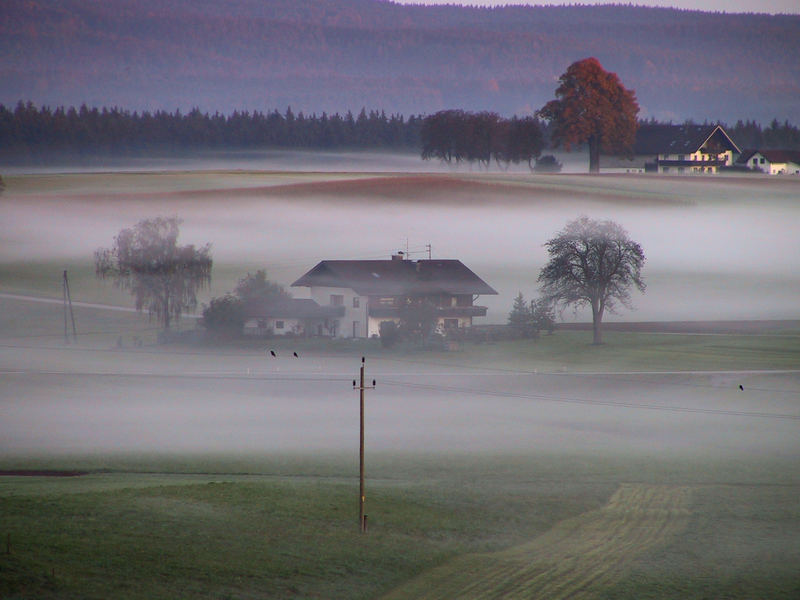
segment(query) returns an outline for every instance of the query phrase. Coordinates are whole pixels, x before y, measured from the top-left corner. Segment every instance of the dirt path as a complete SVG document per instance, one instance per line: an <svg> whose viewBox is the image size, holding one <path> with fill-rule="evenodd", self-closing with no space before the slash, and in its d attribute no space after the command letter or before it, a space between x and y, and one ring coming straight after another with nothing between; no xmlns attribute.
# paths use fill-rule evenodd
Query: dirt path
<svg viewBox="0 0 800 600"><path fill-rule="evenodd" d="M688 523L689 487L623 484L603 508L563 522L531 542L502 552L463 556L425 573L386 596L384 600L421 598L432 599L446 599L539 598L553 600L590 596L597 587L610 583L622 573L628 561L652 547L665 543Z"/></svg>

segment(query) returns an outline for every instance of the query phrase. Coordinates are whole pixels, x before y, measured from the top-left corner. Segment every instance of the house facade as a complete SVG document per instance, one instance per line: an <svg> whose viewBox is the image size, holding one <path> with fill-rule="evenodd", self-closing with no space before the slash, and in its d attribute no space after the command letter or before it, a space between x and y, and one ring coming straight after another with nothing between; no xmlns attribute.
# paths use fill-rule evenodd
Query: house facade
<svg viewBox="0 0 800 600"><path fill-rule="evenodd" d="M341 316L330 320L329 326L319 334L350 338L366 338L379 335L380 323L384 321L400 322L404 311L409 305L423 303L435 310L436 328L440 330L471 327L473 318L486 315L487 307L474 304L480 295L497 295L496 291L458 260L405 260L399 253L388 260L340 260L322 261L293 283L291 287L308 287L311 299L321 307L338 310Z"/></svg>
<svg viewBox="0 0 800 600"><path fill-rule="evenodd" d="M637 131L632 157L628 158L623 157L601 156L600 169L604 172L680 174L706 174L719 172L720 168L733 166L741 151L720 125L641 125Z"/></svg>
<svg viewBox="0 0 800 600"><path fill-rule="evenodd" d="M746 167L772 175L796 174L800 174L800 151L786 150L749 150L744 152L737 160L737 164Z"/></svg>
<svg viewBox="0 0 800 600"><path fill-rule="evenodd" d="M252 336L287 335L307 336L312 335L329 335L334 323L343 317L344 313L342 307L328 306L322 306L313 300L309 299L296 299L292 298L277 303L251 302L245 305L244 309L245 319L243 331L245 335Z"/></svg>

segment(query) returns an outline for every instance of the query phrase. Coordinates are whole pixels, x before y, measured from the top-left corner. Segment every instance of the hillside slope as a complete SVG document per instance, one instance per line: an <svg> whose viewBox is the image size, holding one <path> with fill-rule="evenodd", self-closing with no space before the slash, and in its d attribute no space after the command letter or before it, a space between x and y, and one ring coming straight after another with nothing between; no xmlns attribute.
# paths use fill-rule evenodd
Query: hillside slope
<svg viewBox="0 0 800 600"><path fill-rule="evenodd" d="M207 0L110 0L101 3L78 0L5 0L0 15L0 102L10 106L22 99L41 104L82 104L142 109L229 111L293 107L294 111L342 111L376 107L409 114L454 107L495 110L507 114L536 110L552 97L557 77L575 60L593 55L636 91L645 117L680 120L787 119L800 122L800 62L800 16L740 15L625 6L467 8L450 6L406 6L375 0L230 0L224 3Z"/></svg>

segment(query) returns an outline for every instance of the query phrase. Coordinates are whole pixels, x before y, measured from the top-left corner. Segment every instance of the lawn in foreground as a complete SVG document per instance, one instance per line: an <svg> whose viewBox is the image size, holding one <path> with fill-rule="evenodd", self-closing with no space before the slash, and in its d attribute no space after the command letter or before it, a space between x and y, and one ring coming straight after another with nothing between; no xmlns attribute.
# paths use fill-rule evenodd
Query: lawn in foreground
<svg viewBox="0 0 800 600"><path fill-rule="evenodd" d="M109 473L59 479L4 478L0 483L0 511L3 515L3 533L10 541L11 553L1 558L0 596L7 598L39 597L134 598L263 598L372 598L433 565L463 552L495 550L540 534L556 522L601 505L614 488L612 482L579 484L550 481L518 488L516 482L504 480L492 488L471 480L486 468L468 469L463 463L449 473L424 462L420 479L377 477L369 480L370 532L366 535L358 533L356 480L335 476L341 466L323 465L324 476L204 475ZM313 469L306 460L304 468L295 460L290 470ZM388 474L387 468L376 467L380 474Z"/></svg>
<svg viewBox="0 0 800 600"><path fill-rule="evenodd" d="M796 501L800 485L792 460L754 459L705 461L697 457L647 458L580 456L384 456L374 458L368 483L369 534L357 532L356 482L349 463L287 456L274 460L253 458L243 462L216 457L194 458L196 470L218 468L239 471L243 466L252 473L185 474L141 473L152 467L192 466L192 457L109 461L111 472L66 479L3 478L0 482L0 504L4 538L9 535L11 553L1 557L0 596L12 598L175 598L345 598L404 597L460 597L461 590L484 589L477 597L536 598L539 590L562 591L569 582L580 584L570 597L601 598L796 598L800 583L796 567L800 558L800 513ZM573 578L582 571L568 568L572 562L589 565L596 576L584 582ZM86 461L61 459L63 468L103 464L96 457ZM16 460L16 464L57 466L58 459ZM589 550L599 542L606 550L600 553ZM139 473L115 470L127 466Z"/></svg>

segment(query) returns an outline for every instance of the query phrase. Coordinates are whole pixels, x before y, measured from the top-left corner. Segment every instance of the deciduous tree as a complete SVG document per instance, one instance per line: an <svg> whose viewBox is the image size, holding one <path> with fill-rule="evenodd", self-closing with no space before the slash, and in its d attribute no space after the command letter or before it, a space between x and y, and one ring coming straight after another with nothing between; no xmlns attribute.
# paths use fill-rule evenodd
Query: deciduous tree
<svg viewBox="0 0 800 600"><path fill-rule="evenodd" d="M639 107L633 90L626 89L616 74L605 71L596 58L586 58L572 64L560 78L560 84L555 93L556 99L549 102L538 112L539 116L553 122L555 126L552 135L553 141L564 146L568 151L574 146L586 143L589 149L591 173L599 172L600 151L611 154L624 154L630 151L635 140Z"/></svg>
<svg viewBox="0 0 800 600"><path fill-rule="evenodd" d="M645 284L640 273L646 259L641 246L629 238L627 232L619 225L611 221L595 221L584 216L570 222L556 237L545 243L550 259L540 272L541 291L546 299L562 309L569 305L591 307L593 320L593 343L602 344L601 323L606 310L614 312L618 303L631 309L630 292L632 286L644 293Z"/></svg>
<svg viewBox="0 0 800 600"><path fill-rule="evenodd" d="M247 273L247 275L239 280L234 291L235 295L244 303L259 302L265 304L273 304L285 301L293 297L282 286L268 279L266 271L261 269L253 273Z"/></svg>
<svg viewBox="0 0 800 600"><path fill-rule="evenodd" d="M147 310L151 317L155 316L165 330L169 329L173 319L178 320L185 311L194 310L197 305L196 293L210 284L212 261L210 253L210 244L197 248L193 245L178 246L177 241L181 220L177 217L152 219L144 219L133 227L121 230L116 237L112 249L100 248L95 253L96 276L100 278L112 278L117 287L129 291L134 297L137 310Z"/></svg>
<svg viewBox="0 0 800 600"><path fill-rule="evenodd" d="M225 296L217 298L212 298L208 306L204 306L203 311L203 323L208 331L213 332L216 336L231 337L235 337L241 334L244 323L244 314L242 301L238 298L230 294L226 294Z"/></svg>

